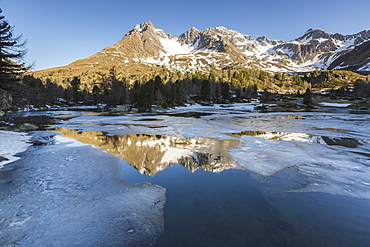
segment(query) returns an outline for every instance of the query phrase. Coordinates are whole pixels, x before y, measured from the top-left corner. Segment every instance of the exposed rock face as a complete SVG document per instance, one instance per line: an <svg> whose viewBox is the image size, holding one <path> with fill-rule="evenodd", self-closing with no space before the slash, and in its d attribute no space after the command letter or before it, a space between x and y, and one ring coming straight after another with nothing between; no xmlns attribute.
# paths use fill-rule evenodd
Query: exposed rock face
<svg viewBox="0 0 370 247"><path fill-rule="evenodd" d="M13 99L12 94L10 92L0 89L0 110L6 110L11 108Z"/></svg>
<svg viewBox="0 0 370 247"><path fill-rule="evenodd" d="M139 25L134 26L134 28L127 33L124 38L114 45L110 47L105 48L101 53L121 54L124 58L125 57L129 59L136 58L145 58L149 57L158 56L160 51L163 51L163 47L158 39L162 38L166 38L166 34L162 30L157 28L150 22L146 22Z"/></svg>
<svg viewBox="0 0 370 247"><path fill-rule="evenodd" d="M304 43L307 42L309 42L313 40L322 39L329 39L330 37L330 35L322 30L318 29L314 30L315 29L310 29L306 31L304 35L303 35L296 40L298 40Z"/></svg>
<svg viewBox="0 0 370 247"><path fill-rule="evenodd" d="M184 33L182 34L178 37L178 41L183 45L192 45L196 42L198 38L201 33L201 31L200 31L194 27L192 27Z"/></svg>

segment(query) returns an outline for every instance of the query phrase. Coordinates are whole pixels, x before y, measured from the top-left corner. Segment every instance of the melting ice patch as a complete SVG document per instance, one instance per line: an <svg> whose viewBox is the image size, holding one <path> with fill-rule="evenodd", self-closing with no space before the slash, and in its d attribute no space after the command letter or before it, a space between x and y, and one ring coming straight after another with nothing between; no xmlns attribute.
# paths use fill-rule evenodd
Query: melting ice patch
<svg viewBox="0 0 370 247"><path fill-rule="evenodd" d="M273 140L296 141L299 142L321 142L321 138L316 136L311 135L306 133L299 133L279 132L275 132L255 131L244 131L242 132L229 134L232 136L238 137L245 136L257 136L261 138Z"/></svg>
<svg viewBox="0 0 370 247"><path fill-rule="evenodd" d="M322 106L331 107L339 107L344 108L349 106L352 104L346 103L337 103L327 102L323 102L319 104Z"/></svg>
<svg viewBox="0 0 370 247"><path fill-rule="evenodd" d="M265 176L270 176L283 169L288 167L307 162L312 161L311 157L308 157L305 151L300 148L295 142L285 142L282 146L280 141L266 139L258 137L242 137L242 146L239 147L230 151L231 156L237 159L237 163L249 170Z"/></svg>
<svg viewBox="0 0 370 247"><path fill-rule="evenodd" d="M163 209L166 200L165 195L165 189L159 186L144 183L132 185L116 174L120 171L121 164L118 158L86 145L78 147L67 147L63 145L46 145L41 148L30 149L21 160L17 162L18 169L12 169L2 176L1 187L2 196L0 210L1 225L0 236L0 246L11 246L16 243L20 246L151 246L162 233L164 228ZM8 175L8 179L4 180Z"/></svg>
<svg viewBox="0 0 370 247"><path fill-rule="evenodd" d="M11 162L18 160L20 158L13 156L19 153L24 151L31 145L28 142L30 138L27 134L23 133L7 131L0 131L0 155L4 160L0 162L0 168L4 165Z"/></svg>
<svg viewBox="0 0 370 247"><path fill-rule="evenodd" d="M86 145L86 144L80 142L74 139L58 135L54 137L58 144L59 143L67 143L67 145L65 146L72 147L78 147Z"/></svg>
<svg viewBox="0 0 370 247"><path fill-rule="evenodd" d="M103 131L112 135L118 135L142 133L153 135L163 135L188 138L210 137L216 140L238 140L241 144L228 152L237 161L238 168L248 170L267 177L273 177L278 174L293 170L299 173L307 182L305 187L290 189L293 191L322 192L361 198L370 199L370 194L365 192L370 190L370 134L368 126L370 116L365 114L329 113L280 113L262 114L249 111L257 101L249 104L236 104L225 107L220 105L210 106L195 105L187 107L181 107L153 115L133 114L129 116L87 116L70 119L68 123L68 128ZM168 161L175 160L176 157L170 156L173 147L167 146L162 150L169 151L163 158ZM190 117L185 114L192 112L199 113L199 117ZM156 124L160 124L162 128L152 128L154 119Z"/></svg>
<svg viewBox="0 0 370 247"><path fill-rule="evenodd" d="M297 189L291 190L298 192L322 192L360 198L370 199L370 195L368 192L370 188L370 142L356 140L349 138L330 138L326 136L313 136L304 134L284 133L269 132L254 136L242 136L241 140L243 144L239 147L230 151L232 157L236 158L238 164L253 172L266 176L273 176L288 167L295 167L298 172L303 175L308 182L307 186Z"/></svg>

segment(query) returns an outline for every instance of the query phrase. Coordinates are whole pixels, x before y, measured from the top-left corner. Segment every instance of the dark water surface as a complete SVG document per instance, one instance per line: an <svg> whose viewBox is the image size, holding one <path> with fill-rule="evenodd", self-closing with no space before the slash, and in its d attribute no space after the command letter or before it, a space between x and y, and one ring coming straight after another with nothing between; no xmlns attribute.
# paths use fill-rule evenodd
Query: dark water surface
<svg viewBox="0 0 370 247"><path fill-rule="evenodd" d="M272 184L259 181L251 172L232 169L216 173L208 172L200 169L192 173L181 165L175 164L152 177L138 173L135 169L123 161L122 175L131 183L148 182L162 186L167 190L166 195L167 201L165 207L165 230L155 246L368 246L370 242L370 201L321 193L291 193L276 189L276 183Z"/></svg>

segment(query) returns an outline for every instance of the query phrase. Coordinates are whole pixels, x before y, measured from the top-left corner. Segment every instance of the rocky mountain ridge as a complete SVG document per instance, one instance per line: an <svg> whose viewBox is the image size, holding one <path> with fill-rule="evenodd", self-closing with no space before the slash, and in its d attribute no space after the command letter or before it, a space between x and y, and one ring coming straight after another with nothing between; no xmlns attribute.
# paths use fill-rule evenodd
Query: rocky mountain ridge
<svg viewBox="0 0 370 247"><path fill-rule="evenodd" d="M341 69L345 70L362 71L370 71L370 41L366 41L356 47L347 53L335 60L328 68L329 69Z"/></svg>
<svg viewBox="0 0 370 247"><path fill-rule="evenodd" d="M252 68L275 72L298 72L311 71L316 68L325 69L332 67L336 59L343 59L345 54L349 53L370 39L370 30L365 30L353 35L329 34L319 29L310 29L297 39L288 42L280 40L271 40L264 36L255 38L221 26L201 31L193 27L176 37L166 33L148 21L139 25L134 26L120 41L87 58L79 60L69 65L81 67L118 66L129 67L139 64L143 66L167 68L171 70L188 71L192 72L197 71L223 70L237 68ZM362 68L369 70L367 66L351 66L357 70ZM362 58L368 62L368 55ZM360 65L364 61L358 61Z"/></svg>

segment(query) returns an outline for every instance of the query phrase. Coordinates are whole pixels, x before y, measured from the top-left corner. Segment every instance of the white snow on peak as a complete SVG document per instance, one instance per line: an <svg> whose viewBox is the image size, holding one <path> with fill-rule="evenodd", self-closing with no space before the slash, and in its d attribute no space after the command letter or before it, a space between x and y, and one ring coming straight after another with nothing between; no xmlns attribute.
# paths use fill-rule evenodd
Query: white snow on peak
<svg viewBox="0 0 370 247"><path fill-rule="evenodd" d="M216 30L224 32L238 32L236 31L227 29L227 28L223 26L219 26L215 28Z"/></svg>
<svg viewBox="0 0 370 247"><path fill-rule="evenodd" d="M310 29L301 37L289 42L274 40L268 40L266 36L255 39L249 35L245 35L235 30L230 30L223 26L219 26L214 28L210 28L205 31L207 35L212 35L215 40L216 45L226 39L237 47L248 58L244 66L248 67L248 63L254 63L262 69L274 72L301 71L310 71L315 68L327 69L330 64L343 53L340 52L346 51L355 47L356 35L347 36L342 40L334 38L336 36L326 37L320 37L313 39L312 29ZM198 48L202 33L188 45L183 45L178 41L178 37L167 36L163 29L154 28L153 30L163 47L163 50L158 57L150 57L145 59L137 60L145 63L166 66L172 69L184 71L204 69L206 72L210 67L210 63L216 67L222 68L225 64L221 65L215 58L203 54L206 53L215 55L217 48L210 50ZM314 58L310 57L309 60L299 61L291 59L294 54L293 48L287 48L291 45L299 46L311 44L319 45L328 41L333 42L336 47L330 52L322 52L317 54ZM141 25L136 25L133 29L133 31L143 32ZM369 64L360 68L363 70L369 70ZM198 30L194 26L188 30ZM279 61L284 61L284 63L279 63Z"/></svg>
<svg viewBox="0 0 370 247"><path fill-rule="evenodd" d="M319 42L320 43L330 40L326 38L323 38L313 39L312 36L309 36L309 37L299 40L301 43L306 44L307 44L313 40L315 40Z"/></svg>
<svg viewBox="0 0 370 247"><path fill-rule="evenodd" d="M144 30L139 26L141 25L135 25L133 28L133 30L138 32L142 32Z"/></svg>
<svg viewBox="0 0 370 247"><path fill-rule="evenodd" d="M152 30L155 31L153 32L161 36L166 37L167 37L166 33L161 29L156 29Z"/></svg>
<svg viewBox="0 0 370 247"><path fill-rule="evenodd" d="M155 29L152 31L159 33L165 32L161 29Z"/></svg>
<svg viewBox="0 0 370 247"><path fill-rule="evenodd" d="M309 36L309 37L302 39L299 40L300 42L304 44L308 44L312 39L312 36Z"/></svg>
<svg viewBox="0 0 370 247"><path fill-rule="evenodd" d="M199 31L196 27L192 26L189 30L195 31Z"/></svg>
<svg viewBox="0 0 370 247"><path fill-rule="evenodd" d="M176 39L165 38L161 38L159 39L167 55L171 55L188 54L194 49L187 45L183 45L176 40Z"/></svg>
<svg viewBox="0 0 370 247"><path fill-rule="evenodd" d="M197 49L199 45L200 37L201 36L198 36L195 41L191 46L193 49Z"/></svg>
<svg viewBox="0 0 370 247"><path fill-rule="evenodd" d="M355 38L351 37L353 38L349 38L342 41L339 41L337 45L340 47L335 51L338 52L343 51L348 49L354 46L355 44Z"/></svg>

